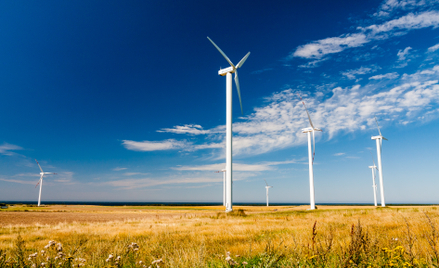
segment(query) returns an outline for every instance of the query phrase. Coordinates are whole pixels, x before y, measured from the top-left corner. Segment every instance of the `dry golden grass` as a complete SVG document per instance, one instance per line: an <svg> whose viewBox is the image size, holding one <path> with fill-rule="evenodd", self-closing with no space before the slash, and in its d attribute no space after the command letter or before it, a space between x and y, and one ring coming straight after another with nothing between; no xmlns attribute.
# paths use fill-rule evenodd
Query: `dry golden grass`
<svg viewBox="0 0 439 268"><path fill-rule="evenodd" d="M244 210L245 213L224 214L222 207L108 207L86 206L48 206L35 211L24 212L16 207L17 212L0 211L0 266L12 265L16 267L46 264L55 267L70 267L74 264L89 267L149 267L247 267L404 267L429 267L438 265L439 248L438 209L434 206L377 208L364 206L319 206L317 211L307 211L308 206L294 207L234 207L235 211ZM44 257L41 252L51 239L62 243L65 256L53 262L58 252L54 246L47 248ZM36 252L37 256L28 260L29 255Z"/></svg>

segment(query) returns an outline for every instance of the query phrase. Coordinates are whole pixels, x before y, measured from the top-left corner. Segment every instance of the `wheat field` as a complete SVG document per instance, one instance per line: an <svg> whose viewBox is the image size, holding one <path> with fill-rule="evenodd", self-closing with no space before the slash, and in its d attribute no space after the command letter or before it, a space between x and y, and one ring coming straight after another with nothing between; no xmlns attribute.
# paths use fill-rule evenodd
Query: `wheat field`
<svg viewBox="0 0 439 268"><path fill-rule="evenodd" d="M222 207L147 207L47 206L38 208L18 205L0 211L0 267L438 267L439 255L439 214L436 206L396 206L381 208L366 206L320 206L314 211L306 210L308 206L250 207L234 207L234 212L225 214Z"/></svg>

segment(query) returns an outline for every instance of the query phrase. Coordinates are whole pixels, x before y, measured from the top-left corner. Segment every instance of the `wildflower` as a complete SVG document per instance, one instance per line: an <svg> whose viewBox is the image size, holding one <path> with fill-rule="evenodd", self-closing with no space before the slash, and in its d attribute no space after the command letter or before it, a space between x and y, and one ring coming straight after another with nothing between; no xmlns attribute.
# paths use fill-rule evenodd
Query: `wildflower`
<svg viewBox="0 0 439 268"><path fill-rule="evenodd" d="M44 263L41 263L41 267L45 267L46 263L42 262Z"/></svg>
<svg viewBox="0 0 439 268"><path fill-rule="evenodd" d="M43 250L41 250L41 254L44 255L45 253L45 251Z"/></svg>
<svg viewBox="0 0 439 268"><path fill-rule="evenodd" d="M244 261L243 260L242 265L247 265L248 263Z"/></svg>
<svg viewBox="0 0 439 268"><path fill-rule="evenodd" d="M60 243L57 244L57 249L59 252L62 251L63 247L62 249L62 244Z"/></svg>
<svg viewBox="0 0 439 268"><path fill-rule="evenodd" d="M154 261L153 260L152 264L158 264L163 262L163 260L161 259L159 259Z"/></svg>
<svg viewBox="0 0 439 268"><path fill-rule="evenodd" d="M141 265L144 263L141 261L139 261L138 264Z"/></svg>
<svg viewBox="0 0 439 268"><path fill-rule="evenodd" d="M117 262L121 260L121 256L117 256L115 260L116 262L117 260Z"/></svg>

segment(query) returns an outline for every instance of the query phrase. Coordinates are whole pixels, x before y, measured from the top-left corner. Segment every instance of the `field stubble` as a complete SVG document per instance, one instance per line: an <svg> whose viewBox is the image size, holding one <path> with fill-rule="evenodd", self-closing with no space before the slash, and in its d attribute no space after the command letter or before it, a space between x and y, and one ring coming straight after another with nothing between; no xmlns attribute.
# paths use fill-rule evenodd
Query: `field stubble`
<svg viewBox="0 0 439 268"><path fill-rule="evenodd" d="M47 267L236 267L438 267L439 245L438 212L437 207L394 207L390 208L321 206L315 211L306 211L304 207L236 207L233 214L224 214L221 207L175 208L127 207L49 206L44 208L24 210L15 207L16 212L0 212L0 267L41 267L42 262Z"/></svg>

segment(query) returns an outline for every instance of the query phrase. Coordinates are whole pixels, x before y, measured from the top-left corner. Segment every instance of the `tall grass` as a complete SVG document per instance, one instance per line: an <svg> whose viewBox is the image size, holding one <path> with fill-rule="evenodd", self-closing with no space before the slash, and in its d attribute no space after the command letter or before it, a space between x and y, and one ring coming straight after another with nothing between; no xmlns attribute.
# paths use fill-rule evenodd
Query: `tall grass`
<svg viewBox="0 0 439 268"><path fill-rule="evenodd" d="M131 220L100 223L63 223L52 225L7 226L0 229L0 267L439 267L439 240L438 221L439 215L436 208L419 208L351 209L307 211L284 211L251 214L243 210L230 214L209 212L198 214L177 211L173 215L140 220Z"/></svg>

